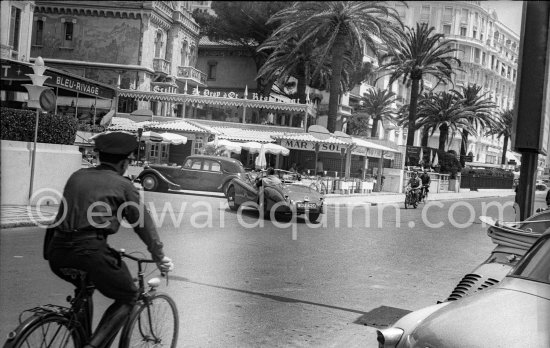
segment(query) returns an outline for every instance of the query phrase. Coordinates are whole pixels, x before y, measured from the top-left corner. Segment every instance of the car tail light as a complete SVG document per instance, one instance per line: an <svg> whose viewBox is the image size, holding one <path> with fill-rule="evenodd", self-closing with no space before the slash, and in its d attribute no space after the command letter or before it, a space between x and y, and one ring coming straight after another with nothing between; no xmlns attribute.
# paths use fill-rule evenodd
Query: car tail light
<svg viewBox="0 0 550 348"><path fill-rule="evenodd" d="M379 348L391 348L396 347L402 337L404 330L397 328L389 328L387 329L377 330L377 340L379 344Z"/></svg>

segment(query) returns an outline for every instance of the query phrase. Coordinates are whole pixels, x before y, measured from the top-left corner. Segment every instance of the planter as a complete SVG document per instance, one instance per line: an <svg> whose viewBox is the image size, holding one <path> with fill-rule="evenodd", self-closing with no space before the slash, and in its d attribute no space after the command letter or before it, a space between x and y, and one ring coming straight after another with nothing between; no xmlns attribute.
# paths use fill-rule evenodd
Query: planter
<svg viewBox="0 0 550 348"><path fill-rule="evenodd" d="M26 142L1 140L1 161L2 165L1 190L1 205L20 205L35 204L39 198L49 196L53 198L44 200L41 204L57 204L63 191L66 182L70 175L81 168L82 156L77 146L53 144L38 143L36 152L33 193L43 191L43 195L38 195L29 203L29 197L33 142Z"/></svg>

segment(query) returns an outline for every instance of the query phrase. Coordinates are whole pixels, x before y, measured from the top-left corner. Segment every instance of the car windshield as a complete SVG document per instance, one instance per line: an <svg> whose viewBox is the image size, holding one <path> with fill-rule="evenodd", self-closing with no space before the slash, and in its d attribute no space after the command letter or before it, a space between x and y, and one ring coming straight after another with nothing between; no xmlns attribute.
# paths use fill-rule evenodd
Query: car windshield
<svg viewBox="0 0 550 348"><path fill-rule="evenodd" d="M516 277L525 278L527 279L550 284L550 234L546 234L533 248L520 262L509 276Z"/></svg>

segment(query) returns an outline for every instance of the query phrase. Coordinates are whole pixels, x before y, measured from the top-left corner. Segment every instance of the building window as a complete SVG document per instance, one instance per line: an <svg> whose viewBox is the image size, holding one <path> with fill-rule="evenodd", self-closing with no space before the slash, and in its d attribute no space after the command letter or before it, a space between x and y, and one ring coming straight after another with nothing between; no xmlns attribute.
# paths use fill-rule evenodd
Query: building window
<svg viewBox="0 0 550 348"><path fill-rule="evenodd" d="M484 39L484 34L482 33L480 33L480 39L483 43Z"/></svg>
<svg viewBox="0 0 550 348"><path fill-rule="evenodd" d="M445 7L443 17L443 21L447 22L451 22L452 20L452 13L453 9L450 7Z"/></svg>
<svg viewBox="0 0 550 348"><path fill-rule="evenodd" d="M208 80L215 80L216 78L216 76L217 62L208 62Z"/></svg>
<svg viewBox="0 0 550 348"><path fill-rule="evenodd" d="M11 7L10 33L9 40L9 44L14 51L19 51L19 38L20 34L21 16L21 9L15 7Z"/></svg>
<svg viewBox="0 0 550 348"><path fill-rule="evenodd" d="M188 48L188 44L187 40L184 40L182 44L181 53L181 66L187 66Z"/></svg>
<svg viewBox="0 0 550 348"><path fill-rule="evenodd" d="M451 33L451 25L443 25L443 33L446 35L450 35Z"/></svg>
<svg viewBox="0 0 550 348"><path fill-rule="evenodd" d="M460 35L465 37L467 34L467 28L465 27L461 27L460 30Z"/></svg>
<svg viewBox="0 0 550 348"><path fill-rule="evenodd" d="M162 58L161 55L163 44L163 36L162 31L158 30L156 33L155 42L155 58Z"/></svg>
<svg viewBox="0 0 550 348"><path fill-rule="evenodd" d="M45 21L41 19L40 19L36 21L35 33L35 37L34 44L38 46L42 46L43 44L43 33Z"/></svg>
<svg viewBox="0 0 550 348"><path fill-rule="evenodd" d="M425 20L427 21L429 20L430 10L430 6L424 5L422 6L421 19L421 20Z"/></svg>
<svg viewBox="0 0 550 348"><path fill-rule="evenodd" d="M475 39L477 39L477 27L474 27L473 30L472 37Z"/></svg>
<svg viewBox="0 0 550 348"><path fill-rule="evenodd" d="M468 9L462 9L461 18L461 22L463 23L467 23L468 21L469 12Z"/></svg>
<svg viewBox="0 0 550 348"><path fill-rule="evenodd" d="M71 22L66 21L64 24L64 40L68 41L72 41L73 39L73 34L74 24Z"/></svg>
<svg viewBox="0 0 550 348"><path fill-rule="evenodd" d="M159 143L152 143L151 142L150 147L149 157L153 158L157 158L159 155Z"/></svg>

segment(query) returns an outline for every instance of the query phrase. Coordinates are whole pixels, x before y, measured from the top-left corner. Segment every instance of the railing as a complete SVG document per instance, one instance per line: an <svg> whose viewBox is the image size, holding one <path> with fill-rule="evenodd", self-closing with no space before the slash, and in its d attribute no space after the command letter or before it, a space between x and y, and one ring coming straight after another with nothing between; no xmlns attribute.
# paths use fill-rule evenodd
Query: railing
<svg viewBox="0 0 550 348"><path fill-rule="evenodd" d="M175 21L182 23L186 29L191 30L194 34L199 34L200 26L196 23L195 23L191 16L191 18L190 18L184 14L179 11L174 11L172 14L172 19Z"/></svg>
<svg viewBox="0 0 550 348"><path fill-rule="evenodd" d="M470 188L493 189L509 189L513 188L513 177L508 178L491 176L465 175L464 174L460 177L462 178L460 188Z"/></svg>
<svg viewBox="0 0 550 348"><path fill-rule="evenodd" d="M189 66L178 66L177 69L177 78L186 79L191 79L198 83L200 83L206 85L207 77L207 75L201 71L193 67Z"/></svg>
<svg viewBox="0 0 550 348"><path fill-rule="evenodd" d="M161 58L154 58L153 61L153 70L156 72L160 72L166 74L170 74L171 66L171 62Z"/></svg>

